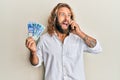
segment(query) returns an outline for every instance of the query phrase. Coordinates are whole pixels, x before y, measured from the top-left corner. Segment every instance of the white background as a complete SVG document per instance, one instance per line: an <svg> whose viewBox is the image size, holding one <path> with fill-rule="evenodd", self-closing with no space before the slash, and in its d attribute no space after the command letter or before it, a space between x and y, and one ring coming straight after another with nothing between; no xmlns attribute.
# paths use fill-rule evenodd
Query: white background
<svg viewBox="0 0 120 80"><path fill-rule="evenodd" d="M120 5L120 1L118 0L0 0L0 80L42 80L43 72L43 67L37 68L32 67L29 61L29 52L27 48L25 46L25 40L27 37L27 23L30 21L35 21L40 23L44 25L45 27L47 24L47 20L50 13L54 6L59 2L65 2L69 4L72 8L75 15L76 22L77 22L83 31L92 36L98 39L101 44L103 51L101 54L93 55L95 54L85 54L84 58L85 62L85 67L86 79L89 80L120 80L120 35Z"/></svg>

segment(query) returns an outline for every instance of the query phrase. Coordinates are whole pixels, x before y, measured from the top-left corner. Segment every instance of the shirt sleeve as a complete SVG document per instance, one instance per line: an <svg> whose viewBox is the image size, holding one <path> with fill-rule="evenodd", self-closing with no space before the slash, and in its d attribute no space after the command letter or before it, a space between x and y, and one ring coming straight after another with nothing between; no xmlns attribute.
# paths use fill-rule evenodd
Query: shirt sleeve
<svg viewBox="0 0 120 80"><path fill-rule="evenodd" d="M102 49L98 40L96 40L97 42L95 46L96 47L91 48L84 43L84 52L87 52L96 54L102 52Z"/></svg>

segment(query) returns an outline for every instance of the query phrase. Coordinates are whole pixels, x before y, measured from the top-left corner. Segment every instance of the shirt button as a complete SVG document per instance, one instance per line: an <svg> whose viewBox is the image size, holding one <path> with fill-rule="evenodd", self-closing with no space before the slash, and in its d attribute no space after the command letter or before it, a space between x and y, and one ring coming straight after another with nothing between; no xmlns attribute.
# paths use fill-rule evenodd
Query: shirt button
<svg viewBox="0 0 120 80"><path fill-rule="evenodd" d="M68 79L67 78L67 76L64 76L64 80Z"/></svg>
<svg viewBox="0 0 120 80"><path fill-rule="evenodd" d="M65 71L64 73L64 77L68 76L67 75Z"/></svg>

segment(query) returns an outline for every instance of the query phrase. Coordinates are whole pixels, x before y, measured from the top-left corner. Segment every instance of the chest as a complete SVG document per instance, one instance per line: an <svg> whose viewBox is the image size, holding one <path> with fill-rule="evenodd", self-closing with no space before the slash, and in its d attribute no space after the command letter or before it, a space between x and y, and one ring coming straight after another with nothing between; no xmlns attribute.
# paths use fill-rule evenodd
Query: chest
<svg viewBox="0 0 120 80"><path fill-rule="evenodd" d="M82 50L82 46L80 42L76 40L72 39L65 39L64 42L65 43L63 43L57 39L53 39L49 40L48 39L45 43L44 41L43 50L44 57L47 57L45 56L49 57L53 57L58 58L62 56L72 57L71 58L73 57L74 58L81 54Z"/></svg>

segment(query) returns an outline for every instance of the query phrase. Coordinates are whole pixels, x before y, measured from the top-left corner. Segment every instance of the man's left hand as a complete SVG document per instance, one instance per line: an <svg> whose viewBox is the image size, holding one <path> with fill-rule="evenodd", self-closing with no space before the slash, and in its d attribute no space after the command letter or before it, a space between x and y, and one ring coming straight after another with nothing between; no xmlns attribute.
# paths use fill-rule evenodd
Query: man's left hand
<svg viewBox="0 0 120 80"><path fill-rule="evenodd" d="M79 26L75 21L71 21L70 26L71 24L71 32L78 35L82 32Z"/></svg>

